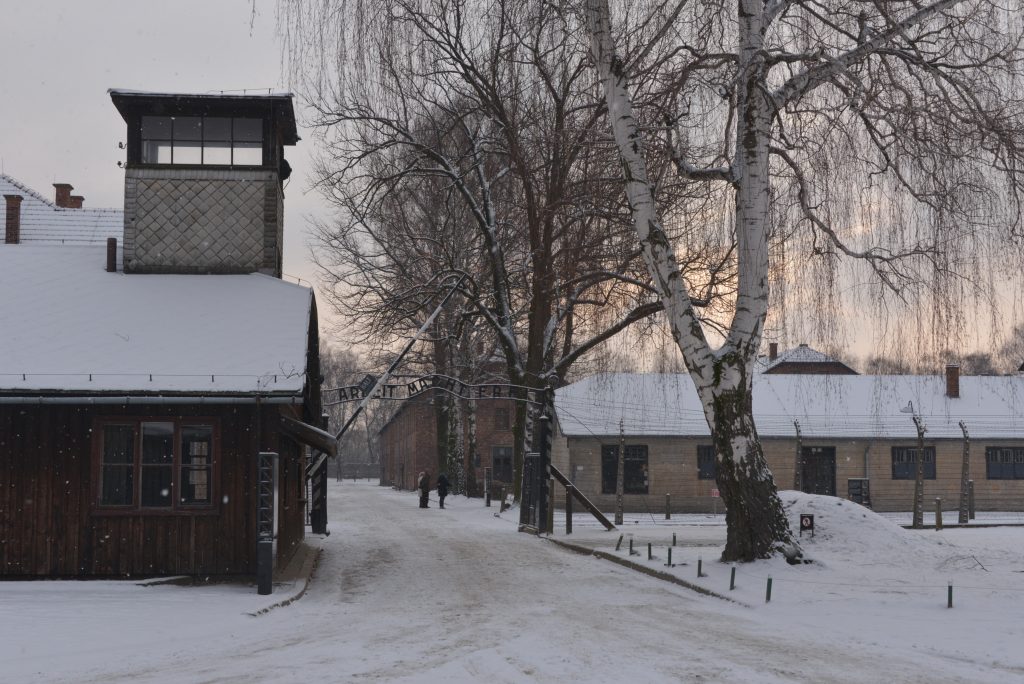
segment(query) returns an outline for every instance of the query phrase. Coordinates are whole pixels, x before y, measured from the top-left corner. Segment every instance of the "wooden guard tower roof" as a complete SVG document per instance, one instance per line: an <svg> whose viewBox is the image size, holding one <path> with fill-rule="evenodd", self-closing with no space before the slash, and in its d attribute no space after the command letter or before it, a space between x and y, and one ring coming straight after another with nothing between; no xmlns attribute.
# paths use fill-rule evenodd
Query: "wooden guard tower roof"
<svg viewBox="0 0 1024 684"><path fill-rule="evenodd" d="M133 115L140 113L169 115L186 113L194 115L255 114L263 115L270 114L279 127L284 145L295 145L299 140L295 119L292 93L280 91L229 93L221 92L199 93L173 93L142 91L126 89L109 89L108 93L118 111L127 123Z"/></svg>

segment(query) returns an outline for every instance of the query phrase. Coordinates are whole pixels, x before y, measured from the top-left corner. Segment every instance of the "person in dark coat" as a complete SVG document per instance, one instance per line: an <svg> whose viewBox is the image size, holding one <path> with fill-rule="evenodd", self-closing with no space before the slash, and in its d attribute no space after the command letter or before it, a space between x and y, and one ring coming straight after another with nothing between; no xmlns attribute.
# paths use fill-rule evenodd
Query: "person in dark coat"
<svg viewBox="0 0 1024 684"><path fill-rule="evenodd" d="M428 508L430 485L430 478L428 472L421 472L419 475L418 485L420 492L420 508Z"/></svg>
<svg viewBox="0 0 1024 684"><path fill-rule="evenodd" d="M444 509L444 501L446 496L447 496L450 484L445 474L441 473L438 477L437 482L437 491L440 504L440 508Z"/></svg>

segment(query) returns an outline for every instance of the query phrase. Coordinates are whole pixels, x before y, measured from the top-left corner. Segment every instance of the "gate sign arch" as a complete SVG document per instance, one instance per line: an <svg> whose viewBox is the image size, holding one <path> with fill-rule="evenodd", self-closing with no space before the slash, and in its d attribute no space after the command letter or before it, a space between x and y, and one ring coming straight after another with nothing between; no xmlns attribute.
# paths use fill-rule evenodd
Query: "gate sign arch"
<svg viewBox="0 0 1024 684"><path fill-rule="evenodd" d="M385 400L405 400L413 398L429 390L436 389L444 391L461 399L531 399L530 395L537 391L524 386L494 383L486 384L467 384L455 378L440 374L431 374L403 383L379 385L373 398ZM323 404L327 406L365 399L376 383L374 377L369 375L356 385L324 390L325 400Z"/></svg>

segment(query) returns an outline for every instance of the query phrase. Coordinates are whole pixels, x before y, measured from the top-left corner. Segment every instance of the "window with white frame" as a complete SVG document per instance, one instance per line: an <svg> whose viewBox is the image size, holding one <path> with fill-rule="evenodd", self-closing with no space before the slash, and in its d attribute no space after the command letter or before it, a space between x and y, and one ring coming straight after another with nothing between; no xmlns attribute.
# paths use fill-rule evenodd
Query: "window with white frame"
<svg viewBox="0 0 1024 684"><path fill-rule="evenodd" d="M263 162L263 120L256 118L197 116L143 116L141 124L141 163L146 164L213 166L261 166Z"/></svg>

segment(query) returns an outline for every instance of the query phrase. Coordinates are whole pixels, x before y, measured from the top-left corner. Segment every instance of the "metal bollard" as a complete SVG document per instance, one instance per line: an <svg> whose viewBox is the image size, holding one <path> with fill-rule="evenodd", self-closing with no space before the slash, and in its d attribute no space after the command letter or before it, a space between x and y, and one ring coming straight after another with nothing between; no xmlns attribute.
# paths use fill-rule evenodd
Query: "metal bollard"
<svg viewBox="0 0 1024 684"><path fill-rule="evenodd" d="M670 498L670 494L666 492L665 497L665 519L670 521L671 517Z"/></svg>
<svg viewBox="0 0 1024 684"><path fill-rule="evenodd" d="M676 541L677 543L676 537L676 533L673 533L672 538L672 546L676 546Z"/></svg>
<svg viewBox="0 0 1024 684"><path fill-rule="evenodd" d="M566 535L572 534L573 502L572 504L573 498L572 493L575 487L571 486L566 488L565 511L566 520L565 524L566 528Z"/></svg>
<svg viewBox="0 0 1024 684"><path fill-rule="evenodd" d="M669 547L667 551L667 561L666 566L669 567L673 567L672 558L672 547Z"/></svg>
<svg viewBox="0 0 1024 684"><path fill-rule="evenodd" d="M616 552L620 550L624 535L620 535L616 544L615 548Z"/></svg>
<svg viewBox="0 0 1024 684"><path fill-rule="evenodd" d="M953 608L953 586L951 580L948 584L947 601L947 608Z"/></svg>
<svg viewBox="0 0 1024 684"><path fill-rule="evenodd" d="M647 552L648 550L648 560L652 560L653 559L652 548L652 543L649 542L647 545L648 547Z"/></svg>
<svg viewBox="0 0 1024 684"><path fill-rule="evenodd" d="M734 564L731 568L730 579L730 585L729 589L731 591L735 589L735 583L736 569Z"/></svg>
<svg viewBox="0 0 1024 684"><path fill-rule="evenodd" d="M943 526L942 515L941 498L936 496L935 501L935 527L936 531L941 531Z"/></svg>
<svg viewBox="0 0 1024 684"><path fill-rule="evenodd" d="M272 540L262 539L257 542L257 587L259 595L270 595L273 591L273 544Z"/></svg>
<svg viewBox="0 0 1024 684"><path fill-rule="evenodd" d="M700 578L705 576L703 572L702 571L702 556L698 556L697 571L697 577Z"/></svg>
<svg viewBox="0 0 1024 684"><path fill-rule="evenodd" d="M772 577L768 575L767 579L766 592L766 603L770 602L771 598L772 588Z"/></svg>

